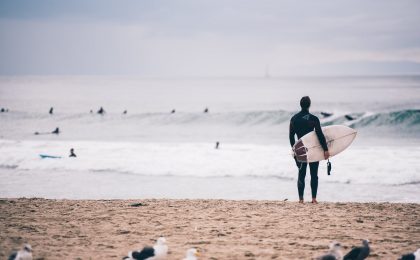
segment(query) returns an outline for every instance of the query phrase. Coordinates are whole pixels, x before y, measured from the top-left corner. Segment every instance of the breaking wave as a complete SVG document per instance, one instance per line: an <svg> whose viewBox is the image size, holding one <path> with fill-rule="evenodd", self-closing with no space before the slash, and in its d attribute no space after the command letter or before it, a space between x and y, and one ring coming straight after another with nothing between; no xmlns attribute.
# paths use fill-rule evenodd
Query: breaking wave
<svg viewBox="0 0 420 260"><path fill-rule="evenodd" d="M20 121L36 121L43 122L52 120L57 123L70 123L79 124L100 123L105 125L108 123L147 125L218 125L241 126L267 126L288 123L291 117L295 112L280 110L278 111L259 111L237 112L211 113L188 113L182 112L173 114L165 113L143 113L122 115L118 114L107 114L103 116L92 114L66 114L50 116L48 115L23 112L13 112L0 114L0 118L5 122ZM323 116L321 112L314 112L321 120L322 125L343 124L356 128L380 127L385 128L391 128L401 130L416 131L420 130L420 110L416 109L408 109L404 110L385 112L364 112L343 114L345 113L337 114L331 113L332 115L327 117Z"/></svg>

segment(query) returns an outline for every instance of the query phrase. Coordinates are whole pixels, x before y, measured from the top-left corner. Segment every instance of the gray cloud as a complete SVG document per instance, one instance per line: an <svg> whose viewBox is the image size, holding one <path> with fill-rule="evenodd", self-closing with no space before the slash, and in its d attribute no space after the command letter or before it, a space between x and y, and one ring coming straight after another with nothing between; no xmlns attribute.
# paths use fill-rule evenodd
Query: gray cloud
<svg viewBox="0 0 420 260"><path fill-rule="evenodd" d="M418 68L415 63L420 63L420 33L417 29L420 19L417 14L420 9L420 1L396 1L386 0L360 1L329 0L313 1L196 1L192 0L158 1L20 1L0 1L0 74L128 74L160 76L171 75L198 75L205 76L246 75L251 76L262 75L267 63L273 75L314 73L314 67L341 63L340 72L345 71L346 64L360 63L379 64L377 68L385 67L388 62L405 71L407 67ZM330 66L332 74L335 66ZM372 69L372 73L377 73L377 69Z"/></svg>

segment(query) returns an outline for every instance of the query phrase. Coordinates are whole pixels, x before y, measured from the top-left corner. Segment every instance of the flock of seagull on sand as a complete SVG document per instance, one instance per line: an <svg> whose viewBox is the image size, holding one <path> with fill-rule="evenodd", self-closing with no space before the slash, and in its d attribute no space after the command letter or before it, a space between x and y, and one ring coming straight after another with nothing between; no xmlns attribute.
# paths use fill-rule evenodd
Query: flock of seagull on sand
<svg viewBox="0 0 420 260"><path fill-rule="evenodd" d="M361 260L365 259L369 256L370 252L369 240L363 240L362 246L352 248L344 257L341 248L341 244L335 241L331 242L329 246L329 251L325 254L321 256L313 258L315 260ZM139 250L131 251L126 256L121 259L125 260L166 260L168 253L168 246L164 237L159 237L153 247L147 246ZM25 244L21 250L14 252L9 256L9 260L33 260L32 252L32 248L29 244ZM195 248L191 248L186 251L186 256L182 260L198 260L199 250ZM420 248L415 251L415 252L402 255L398 260L420 260Z"/></svg>
<svg viewBox="0 0 420 260"><path fill-rule="evenodd" d="M341 248L341 244L335 241L331 242L329 246L329 251L325 254L321 256L314 258L314 260L364 260L369 256L370 252L369 240L362 240L362 246L357 247L353 247L344 257ZM402 255L398 260L420 260L420 248L415 251L415 252Z"/></svg>

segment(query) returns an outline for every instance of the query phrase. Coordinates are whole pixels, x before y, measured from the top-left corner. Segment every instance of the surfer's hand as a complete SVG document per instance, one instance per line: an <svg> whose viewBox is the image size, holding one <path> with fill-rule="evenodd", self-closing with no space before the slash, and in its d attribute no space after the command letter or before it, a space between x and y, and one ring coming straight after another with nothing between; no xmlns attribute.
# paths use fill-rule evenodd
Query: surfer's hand
<svg viewBox="0 0 420 260"><path fill-rule="evenodd" d="M326 161L330 156L329 151L324 151L324 157Z"/></svg>

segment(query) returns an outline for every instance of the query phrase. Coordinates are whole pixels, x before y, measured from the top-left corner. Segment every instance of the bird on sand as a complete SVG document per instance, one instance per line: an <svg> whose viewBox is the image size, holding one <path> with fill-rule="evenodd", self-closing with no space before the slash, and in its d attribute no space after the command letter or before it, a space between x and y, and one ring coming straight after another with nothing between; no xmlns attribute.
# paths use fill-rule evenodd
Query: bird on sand
<svg viewBox="0 0 420 260"><path fill-rule="evenodd" d="M9 256L8 260L31 260L33 259L32 252L33 251L31 245L27 244L24 244L22 249L16 252L14 252Z"/></svg>
<svg viewBox="0 0 420 260"><path fill-rule="evenodd" d="M189 248L191 249L188 249L186 253L186 257L182 260L198 260L199 253L198 249L194 248Z"/></svg>
<svg viewBox="0 0 420 260"><path fill-rule="evenodd" d="M341 244L336 241L334 241L329 244L329 250L326 254L319 257L313 258L316 260L342 260L343 255L341 249Z"/></svg>
<svg viewBox="0 0 420 260"><path fill-rule="evenodd" d="M166 239L163 237L158 237L157 241L153 247L149 247L147 246L142 249L143 250L134 251L130 251L127 256L122 259L135 260L162 260L166 259L168 251L168 247L166 243Z"/></svg>
<svg viewBox="0 0 420 260"><path fill-rule="evenodd" d="M400 258L397 260L420 260L420 248L418 249L413 253L406 254L404 255Z"/></svg>
<svg viewBox="0 0 420 260"><path fill-rule="evenodd" d="M343 260L361 260L366 259L369 255L370 253L369 240L363 240L362 242L362 246L360 247L355 247L349 252L344 256Z"/></svg>

